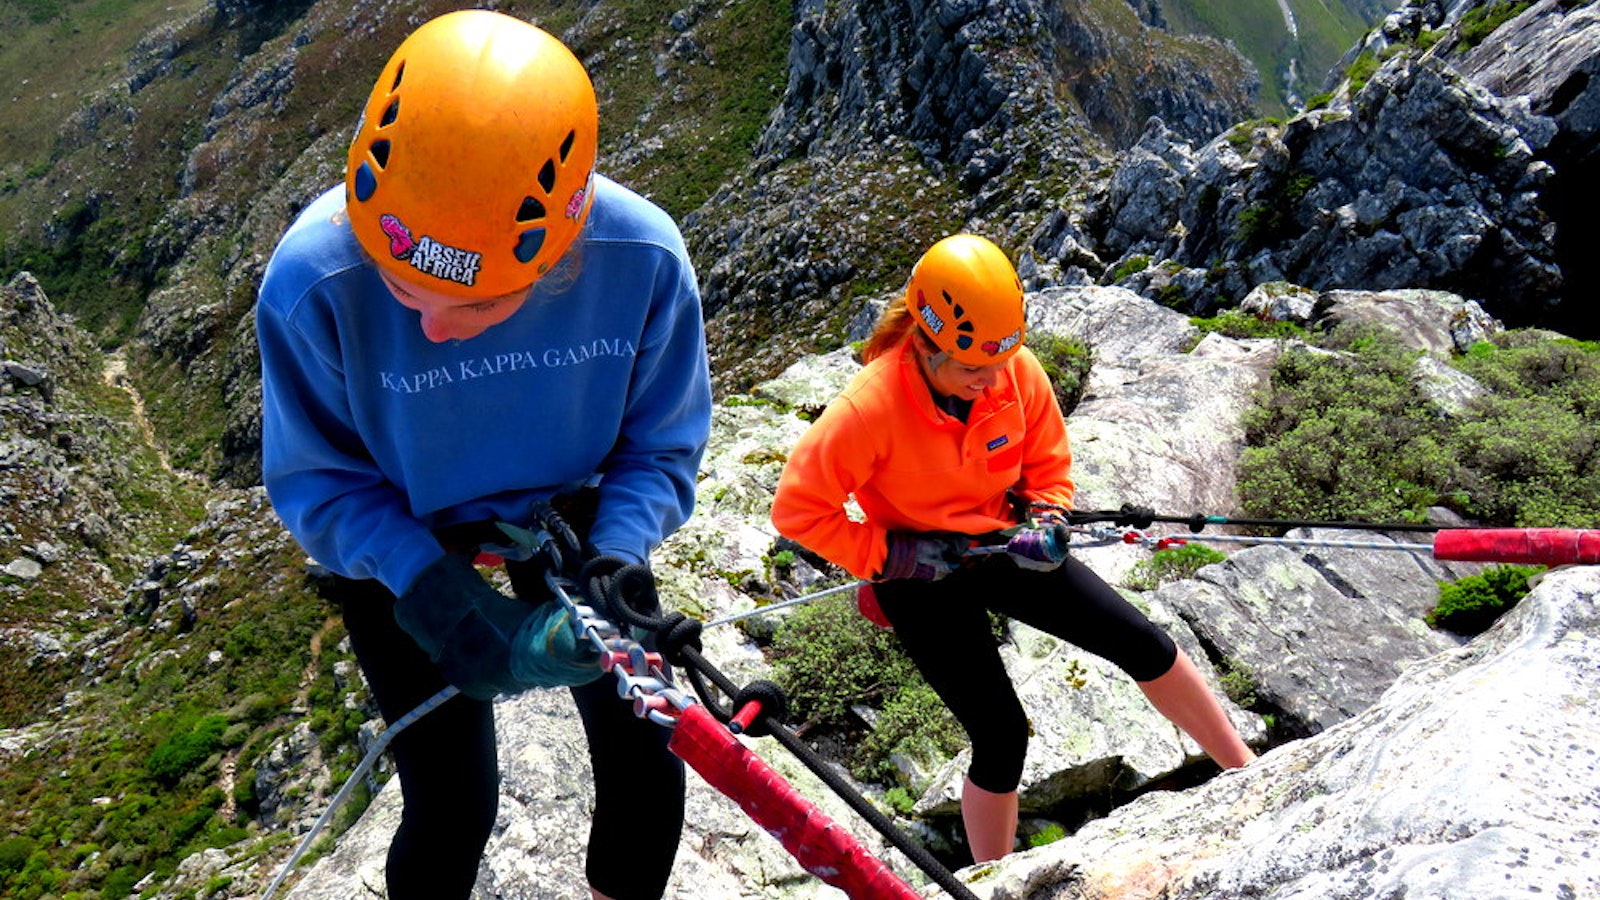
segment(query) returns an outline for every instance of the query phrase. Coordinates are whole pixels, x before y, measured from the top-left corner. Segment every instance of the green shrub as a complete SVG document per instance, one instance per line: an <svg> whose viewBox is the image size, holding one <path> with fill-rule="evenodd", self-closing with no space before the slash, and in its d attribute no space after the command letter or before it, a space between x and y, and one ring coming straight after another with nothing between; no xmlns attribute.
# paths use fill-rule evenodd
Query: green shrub
<svg viewBox="0 0 1600 900"><path fill-rule="evenodd" d="M1281 354L1259 405L1244 417L1247 447L1239 463L1239 489L1245 508L1262 515L1303 519L1391 521L1422 521L1428 507L1439 504L1444 488L1455 485L1456 465L1446 448L1448 423L1434 413L1409 375L1416 354L1402 347L1392 335L1376 330L1346 328L1325 338L1340 354L1291 347Z"/></svg>
<svg viewBox="0 0 1600 900"><path fill-rule="evenodd" d="M1268 201L1241 211L1236 222L1236 239L1243 248L1258 249L1276 243L1292 235L1298 226L1294 216L1294 208L1316 184L1315 176L1310 173L1295 171L1289 173L1280 189Z"/></svg>
<svg viewBox="0 0 1600 900"><path fill-rule="evenodd" d="M0 840L0 885L3 885L6 879L23 869L32 853L38 848L36 842L26 837L19 836Z"/></svg>
<svg viewBox="0 0 1600 900"><path fill-rule="evenodd" d="M1030 848L1042 847L1060 840L1066 837L1065 829L1058 823L1048 823L1036 832L1028 836L1026 842Z"/></svg>
<svg viewBox="0 0 1600 900"><path fill-rule="evenodd" d="M1087 344L1076 339L1045 333L1035 333L1028 337L1028 346L1039 360L1046 374L1050 379L1063 415L1070 415L1083 397L1093 362L1093 351Z"/></svg>
<svg viewBox="0 0 1600 900"><path fill-rule="evenodd" d="M1303 328L1291 322L1277 320L1250 314L1237 309L1224 310L1212 318L1192 317L1189 321L1203 333L1219 333L1230 338L1260 338L1277 339L1304 338L1306 334Z"/></svg>
<svg viewBox="0 0 1600 900"><path fill-rule="evenodd" d="M807 720L831 726L848 726L852 720L851 705L864 704L882 707L898 692L920 677L889 630L878 628L859 614L852 602L821 602L803 606L777 629L771 649L774 666L774 680L784 688L795 714Z"/></svg>
<svg viewBox="0 0 1600 900"><path fill-rule="evenodd" d="M1471 9L1462 15L1459 25L1459 32L1464 48L1475 47L1506 22L1520 14L1532 5L1531 0L1517 0L1517 2L1492 3Z"/></svg>
<svg viewBox="0 0 1600 900"><path fill-rule="evenodd" d="M1358 93L1376 71L1379 65L1379 60L1371 51L1364 51L1353 61L1345 73L1349 84L1348 90L1351 95Z"/></svg>
<svg viewBox="0 0 1600 900"><path fill-rule="evenodd" d="M1149 267L1152 259L1147 255L1139 254L1128 258L1115 267L1111 275L1111 282L1116 283L1120 282L1133 275L1143 271Z"/></svg>
<svg viewBox="0 0 1600 900"><path fill-rule="evenodd" d="M1244 508L1259 514L1284 518L1422 521L1429 506L1443 505L1486 525L1593 527L1600 525L1600 346L1529 332L1506 332L1471 348L1456 364L1492 392L1453 417L1440 412L1421 393L1411 376L1415 353L1381 330L1343 327L1319 337L1334 354L1292 347L1281 354L1258 406L1244 417L1247 447L1239 465L1239 489Z"/></svg>
<svg viewBox="0 0 1600 900"><path fill-rule="evenodd" d="M1522 599L1529 592L1528 579L1545 568L1540 566L1505 565L1489 567L1479 574L1465 577L1453 583L1441 584L1438 603L1425 617L1429 625L1463 635L1476 635L1488 629L1497 619Z"/></svg>
<svg viewBox="0 0 1600 900"><path fill-rule="evenodd" d="M1600 344L1563 339L1551 340L1536 332L1512 331L1473 346L1457 365L1493 393L1472 405L1469 418L1458 430L1456 451L1465 470L1461 489L1468 495L1462 512L1480 520L1529 527L1547 526L1600 527Z"/></svg>
<svg viewBox="0 0 1600 900"><path fill-rule="evenodd" d="M1218 663L1220 685L1225 695L1234 703L1242 709L1250 709L1255 707L1258 701L1256 680L1251 669L1239 661L1226 657Z"/></svg>
<svg viewBox="0 0 1600 900"><path fill-rule="evenodd" d="M892 780L895 773L890 754L955 753L962 745L964 733L898 645L891 631L874 626L857 612L853 603L832 602L806 605L777 629L771 648L775 680L789 697L793 714L809 723L842 732L849 750L848 766L856 777L866 780ZM859 703L881 711L871 729L861 724L850 709Z"/></svg>
<svg viewBox="0 0 1600 900"><path fill-rule="evenodd" d="M1203 566L1221 562L1226 559L1226 555L1212 548L1199 543L1187 543L1180 546L1167 548L1155 551L1150 558L1134 565L1129 571L1125 580L1127 585L1136 590L1153 590L1163 584L1190 578Z"/></svg>
<svg viewBox="0 0 1600 900"><path fill-rule="evenodd" d="M965 732L934 691L919 679L919 683L907 686L895 694L881 711L870 731L856 751L852 774L861 779L889 782L898 774L890 761L895 754L914 758L932 756L954 756L965 744Z"/></svg>
<svg viewBox="0 0 1600 900"><path fill-rule="evenodd" d="M899 815L909 815L913 810L915 803L915 799L905 787L895 786L888 789L884 795L884 802Z"/></svg>
<svg viewBox="0 0 1600 900"><path fill-rule="evenodd" d="M228 725L226 717L213 715L202 718L190 729L174 735L156 747L152 752L146 764L146 771L157 781L168 786L174 785L186 774L195 769L221 747L221 739Z"/></svg>

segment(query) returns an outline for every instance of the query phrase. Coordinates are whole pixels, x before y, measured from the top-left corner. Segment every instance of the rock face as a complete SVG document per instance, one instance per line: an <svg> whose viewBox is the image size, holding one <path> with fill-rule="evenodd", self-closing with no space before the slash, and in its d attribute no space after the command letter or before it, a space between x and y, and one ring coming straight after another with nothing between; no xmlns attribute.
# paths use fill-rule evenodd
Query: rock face
<svg viewBox="0 0 1600 900"><path fill-rule="evenodd" d="M1462 294L1513 325L1542 325L1588 336L1594 268L1577 248L1596 192L1593 163L1600 98L1591 76L1600 65L1600 33L1592 6L1569 9L1551 0L1537 4L1476 43L1463 36L1463 18L1487 10L1481 3L1407 5L1374 33L1361 60L1388 60L1361 81L1342 81L1326 107L1300 113L1285 123L1246 122L1198 147L1154 121L1112 175L1106 197L1077 223L1054 219L1033 237L1041 264L1066 267L1060 247L1086 247L1109 263L1106 278L1195 312L1238 301L1260 283L1282 280L1318 289L1434 288ZM1433 49L1420 51L1425 31Z"/></svg>
<svg viewBox="0 0 1600 900"><path fill-rule="evenodd" d="M1262 282L1287 281L1315 289L1428 287L1468 293L1500 317L1531 319L1561 292L1561 276L1553 255L1554 226L1538 198L1553 172L1538 156L1556 135L1555 123L1528 114L1525 104L1497 98L1432 59L1399 56L1384 65L1345 107L1303 114L1282 125L1242 126L1197 150L1174 145L1168 133L1153 126L1112 184L1103 213L1104 252L1109 259L1146 256L1159 261L1126 280L1148 295L1172 286L1165 296L1187 298L1190 309L1206 310L1218 295L1238 300Z"/></svg>
<svg viewBox="0 0 1600 900"><path fill-rule="evenodd" d="M839 4L816 1L797 4L788 86L759 143L751 170L725 184L683 224L700 269L713 346L755 345L719 360L715 376L731 390L745 391L778 373L805 349L818 349L840 334L862 284L897 285L925 246L954 229L987 219L981 231L999 237L1026 234L1060 201L1058 186L1080 184L1105 161L1109 145L1127 144L1151 115L1162 115L1176 133L1203 141L1246 113L1258 81L1234 51L1216 42L1177 38L1141 24L1129 9L1019 0L925 4L868 0Z"/></svg>
<svg viewBox="0 0 1600 900"><path fill-rule="evenodd" d="M1468 646L1439 653L1411 667L1365 711L1313 737L1278 748L1254 764L1189 791L1152 793L1059 842L974 873L973 892L987 900L1048 896L1101 900L1222 900L1268 896L1296 900L1395 897L1447 900L1456 898L1585 897L1600 893L1600 864L1593 852L1600 798L1600 665L1599 570L1589 566L1552 573L1510 614Z"/></svg>

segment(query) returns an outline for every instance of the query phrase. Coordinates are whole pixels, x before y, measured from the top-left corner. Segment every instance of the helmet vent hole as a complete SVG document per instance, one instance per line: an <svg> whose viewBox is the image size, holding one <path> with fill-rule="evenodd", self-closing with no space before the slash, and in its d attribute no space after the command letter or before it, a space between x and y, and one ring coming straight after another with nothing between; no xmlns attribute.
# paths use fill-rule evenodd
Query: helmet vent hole
<svg viewBox="0 0 1600 900"><path fill-rule="evenodd" d="M554 191L556 174L553 160L547 160L538 175L538 182L547 195Z"/></svg>
<svg viewBox="0 0 1600 900"><path fill-rule="evenodd" d="M546 217L546 210L542 203L534 197L529 196L524 198L516 216L516 222L523 223L540 220Z"/></svg>
<svg viewBox="0 0 1600 900"><path fill-rule="evenodd" d="M969 333L973 332L975 329L971 321L962 321L957 326L957 330Z"/></svg>
<svg viewBox="0 0 1600 900"><path fill-rule="evenodd" d="M546 233L544 228L535 228L522 233L514 250L514 254L518 261L525 264L531 261L538 253L544 242Z"/></svg>
<svg viewBox="0 0 1600 900"><path fill-rule="evenodd" d="M372 143L369 150L373 160L377 165L379 169L387 169L391 147L390 141L386 140L377 140Z"/></svg>
<svg viewBox="0 0 1600 900"><path fill-rule="evenodd" d="M575 131L570 131L561 145L559 153L560 160L564 165L567 161L575 142L576 136Z"/></svg>
<svg viewBox="0 0 1600 900"><path fill-rule="evenodd" d="M970 335L962 335L957 337L956 344L959 349L964 351L972 347L974 340Z"/></svg>
<svg viewBox="0 0 1600 900"><path fill-rule="evenodd" d="M395 98L389 104L384 111L379 124L380 128L386 127L393 124L397 120L400 103L399 99Z"/></svg>
<svg viewBox="0 0 1600 900"><path fill-rule="evenodd" d="M375 193L377 186L377 180L369 162L363 161L357 169L354 181L355 196L358 201L365 202Z"/></svg>
<svg viewBox="0 0 1600 900"><path fill-rule="evenodd" d="M396 70L394 79L390 89L391 92L399 88L402 80L405 69L405 63L401 62Z"/></svg>

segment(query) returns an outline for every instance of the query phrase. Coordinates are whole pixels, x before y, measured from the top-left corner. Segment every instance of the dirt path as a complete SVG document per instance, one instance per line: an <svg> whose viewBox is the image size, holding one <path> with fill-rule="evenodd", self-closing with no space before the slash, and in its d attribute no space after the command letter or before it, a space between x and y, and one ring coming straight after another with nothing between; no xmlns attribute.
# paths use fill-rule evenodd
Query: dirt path
<svg viewBox="0 0 1600 900"><path fill-rule="evenodd" d="M144 442L155 451L163 469L170 473L179 474L171 465L170 460L157 440L154 429L147 416L144 401L127 372L127 361L123 350L119 348L106 356L102 374L103 380L107 386L124 391L131 398L134 418Z"/></svg>

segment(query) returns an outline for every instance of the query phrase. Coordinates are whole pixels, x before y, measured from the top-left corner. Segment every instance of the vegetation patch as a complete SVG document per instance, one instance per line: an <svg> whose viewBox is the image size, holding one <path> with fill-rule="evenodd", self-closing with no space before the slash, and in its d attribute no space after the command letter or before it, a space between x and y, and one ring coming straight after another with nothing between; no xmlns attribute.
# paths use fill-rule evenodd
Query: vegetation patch
<svg viewBox="0 0 1600 900"><path fill-rule="evenodd" d="M1150 557L1135 564L1126 575L1124 583L1131 589L1145 591L1153 590L1161 585L1190 578L1203 566L1223 562L1227 556L1219 551L1199 543L1186 543L1180 546L1156 550Z"/></svg>
<svg viewBox="0 0 1600 900"><path fill-rule="evenodd" d="M1517 0L1517 2L1494 2L1472 8L1462 15L1458 26L1460 39L1465 48L1475 47L1502 25L1519 15L1533 5L1529 0Z"/></svg>
<svg viewBox="0 0 1600 900"><path fill-rule="evenodd" d="M897 776L891 757L901 754L923 759L929 752L952 755L964 746L965 734L899 646L891 631L875 626L858 613L853 602L823 602L802 607L779 628L770 647L775 679L789 697L793 714L805 721L805 728L837 736L848 754L848 764L855 777L876 782L892 782ZM866 726L852 709L857 706L870 707L878 712L874 725Z"/></svg>
<svg viewBox="0 0 1600 900"><path fill-rule="evenodd" d="M1465 636L1480 634L1518 603L1529 591L1529 578L1545 569L1541 566L1498 565L1489 567L1479 574L1462 578L1452 583L1440 584L1439 601L1425 618L1429 625Z"/></svg>
<svg viewBox="0 0 1600 900"><path fill-rule="evenodd" d="M1290 347L1280 357L1258 406L1245 417L1247 447L1238 468L1242 504L1255 515L1324 520L1423 521L1430 506L1443 506L1481 524L1526 527L1596 527L1600 519L1600 355L1594 344L1550 338L1542 332L1506 332L1454 362L1491 391L1458 415L1449 415L1427 399L1412 376L1415 353L1381 330L1341 327L1319 337L1324 350Z"/></svg>
<svg viewBox="0 0 1600 900"><path fill-rule="evenodd" d="M1306 335L1305 329L1294 323L1251 314L1237 309L1224 310L1215 317L1191 317L1190 322L1204 334L1217 333L1227 337L1241 339L1263 338L1270 339L1303 339Z"/></svg>
<svg viewBox="0 0 1600 900"><path fill-rule="evenodd" d="M1078 339L1045 333L1034 333L1027 338L1027 345L1037 358L1051 382L1063 415L1070 415L1082 399L1093 363L1093 352L1089 345Z"/></svg>

